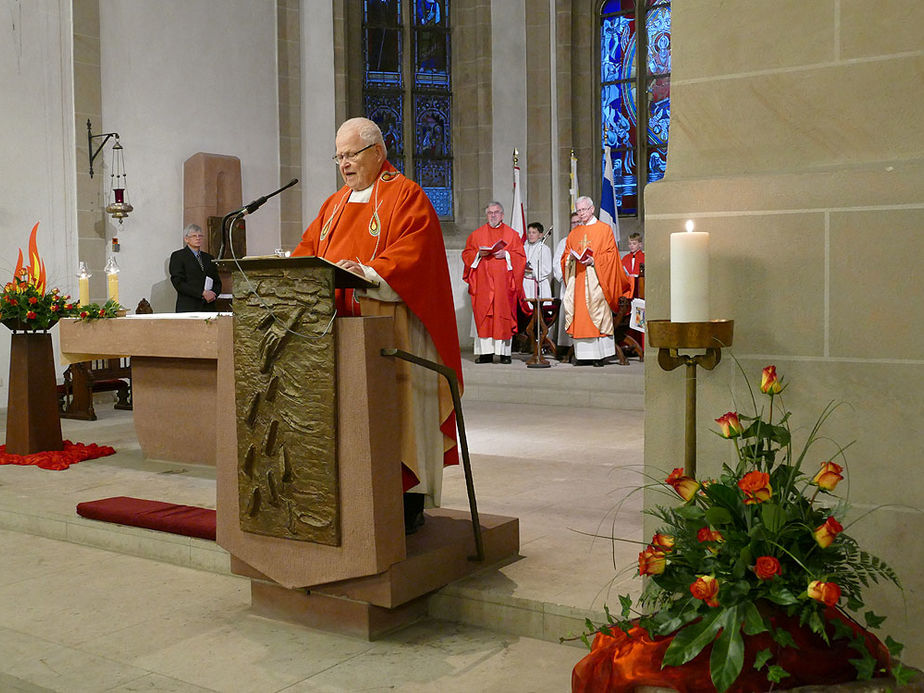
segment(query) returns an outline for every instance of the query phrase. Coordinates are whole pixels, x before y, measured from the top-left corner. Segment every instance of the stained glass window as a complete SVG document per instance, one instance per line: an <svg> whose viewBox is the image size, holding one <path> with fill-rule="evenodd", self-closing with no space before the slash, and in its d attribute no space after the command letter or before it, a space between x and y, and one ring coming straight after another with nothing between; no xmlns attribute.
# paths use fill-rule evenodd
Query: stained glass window
<svg viewBox="0 0 924 693"><path fill-rule="evenodd" d="M451 80L449 0L363 0L364 63L363 104L366 116L375 121L383 131L390 161L401 171L413 177L424 190L441 218L450 219L453 213L451 123ZM403 51L405 44L409 49L406 56Z"/></svg>
<svg viewBox="0 0 924 693"><path fill-rule="evenodd" d="M666 0L608 0L601 5L600 53L601 57L601 150L609 145L613 164L615 196L620 216L637 216L640 212L640 178L645 183L661 179L665 173L670 117L670 2ZM637 55L641 49L647 57L646 69L639 75ZM639 26L646 27L640 40L638 30ZM645 137L639 138L640 131L645 133Z"/></svg>

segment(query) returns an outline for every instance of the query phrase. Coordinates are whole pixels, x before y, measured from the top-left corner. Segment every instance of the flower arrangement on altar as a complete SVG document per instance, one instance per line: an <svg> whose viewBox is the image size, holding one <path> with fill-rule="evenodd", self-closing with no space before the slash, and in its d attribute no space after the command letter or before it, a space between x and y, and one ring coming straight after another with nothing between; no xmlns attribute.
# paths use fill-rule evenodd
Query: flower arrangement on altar
<svg viewBox="0 0 924 693"><path fill-rule="evenodd" d="M21 248L12 280L4 285L0 297L0 321L10 329L27 331L48 330L62 318L73 317L88 319L115 317L123 308L117 301L109 300L102 307L97 304L80 305L57 288L47 290L45 265L38 253L36 237L39 223L35 223L29 241L29 264L25 266Z"/></svg>
<svg viewBox="0 0 924 693"><path fill-rule="evenodd" d="M79 313L79 307L68 294L63 294L56 288L46 291L46 275L44 263L38 255L36 236L39 223L36 223L31 232L29 243L29 264L24 266L22 249L20 249L17 265L11 281L4 285L0 298L0 321L12 329L25 330L47 330L64 317L76 317Z"/></svg>
<svg viewBox="0 0 924 693"><path fill-rule="evenodd" d="M588 631L597 634L590 654L575 667L574 682L596 678L595 686L574 690L601 690L601 677L609 677L606 690L621 690L611 682L677 685L679 690L763 690L776 684L837 683L834 679L811 681L794 674L810 666L818 671L825 652L839 647L837 666L853 666L840 681L891 674L900 685L914 673L897 661L903 646L887 637L884 646L865 630L880 627L884 618L865 608L861 589L882 581L902 588L898 576L884 561L860 548L845 527L848 505L834 494L846 475L845 447L837 447L834 459L810 463L807 458L837 404L829 403L815 422L801 451L793 450L789 412L782 407L784 386L773 365L763 369L759 390L767 399L762 407L749 383L754 416L731 411L716 419L719 435L734 445L735 462L723 465L719 478L698 480L676 468L663 481L664 488L683 502L677 507L658 507L648 512L662 523L638 558L638 573L648 578L638 603L642 616L631 620L633 605L630 596L620 596L621 612L617 617L606 610L608 623L598 628L588 619ZM698 664L701 678L688 678L682 667ZM865 629L842 609L862 614ZM608 647L607 656L593 660L594 650Z"/></svg>

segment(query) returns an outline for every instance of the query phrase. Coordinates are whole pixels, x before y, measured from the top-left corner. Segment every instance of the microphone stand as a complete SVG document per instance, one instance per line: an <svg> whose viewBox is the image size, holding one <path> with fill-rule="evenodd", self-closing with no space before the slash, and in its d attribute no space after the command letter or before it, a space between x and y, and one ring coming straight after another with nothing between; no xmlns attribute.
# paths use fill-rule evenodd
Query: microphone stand
<svg viewBox="0 0 924 693"><path fill-rule="evenodd" d="M224 251L233 222L229 225L227 220L237 217L241 218L252 213L258 209L270 199L298 183L298 178L293 178L286 184L268 195L262 196L241 208L227 214L222 218L221 227L221 242L217 257L219 260L224 259Z"/></svg>

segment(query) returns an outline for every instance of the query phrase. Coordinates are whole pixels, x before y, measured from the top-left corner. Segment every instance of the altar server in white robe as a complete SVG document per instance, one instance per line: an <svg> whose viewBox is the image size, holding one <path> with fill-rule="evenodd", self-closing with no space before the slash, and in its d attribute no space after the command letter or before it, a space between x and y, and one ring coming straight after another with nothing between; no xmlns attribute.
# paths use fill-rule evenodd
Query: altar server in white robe
<svg viewBox="0 0 924 693"><path fill-rule="evenodd" d="M523 282L525 298L530 299L537 297L537 285L539 298L552 298L550 279L552 272L552 256L550 248L541 239L544 232L543 224L534 221L527 226L527 242L524 247L527 263Z"/></svg>

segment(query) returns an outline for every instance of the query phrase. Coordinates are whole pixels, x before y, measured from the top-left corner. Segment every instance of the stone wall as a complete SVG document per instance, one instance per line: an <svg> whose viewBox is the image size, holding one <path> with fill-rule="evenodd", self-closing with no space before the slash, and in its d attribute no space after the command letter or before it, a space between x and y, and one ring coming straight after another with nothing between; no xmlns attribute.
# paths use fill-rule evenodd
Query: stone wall
<svg viewBox="0 0 924 693"><path fill-rule="evenodd" d="M847 452L851 513L849 532L898 570L905 583L905 595L887 587L869 590L869 605L887 614L886 631L906 644L909 664L924 662L924 642L916 625L924 618L921 595L924 584L916 540L924 531L918 468L924 437L918 421L924 418L924 329L923 281L918 267L924 250L924 88L924 5L906 0L866 3L855 0L782 1L778 3L705 1L673 5L672 127L666 179L646 189L648 318L669 318L669 238L689 217L711 235L712 317L735 319L735 346L715 371L699 373L698 459L702 477L716 473L730 450L706 431L728 409L750 410L733 354L754 382L763 366L773 363L791 384L784 401L793 412L798 445L828 400L845 401L825 430L841 445L857 441ZM679 371L664 373L650 353L646 373L646 471L656 478L683 462L683 378ZM807 456L808 468L836 455L834 443L823 442ZM670 498L649 490L645 505L670 502Z"/></svg>

